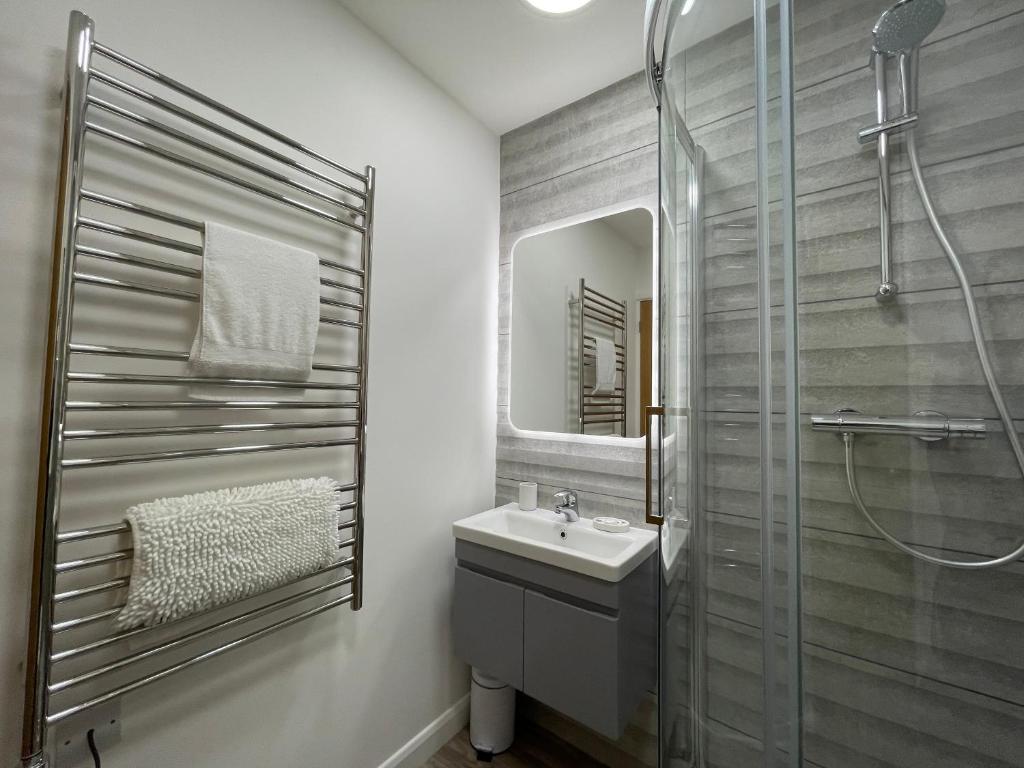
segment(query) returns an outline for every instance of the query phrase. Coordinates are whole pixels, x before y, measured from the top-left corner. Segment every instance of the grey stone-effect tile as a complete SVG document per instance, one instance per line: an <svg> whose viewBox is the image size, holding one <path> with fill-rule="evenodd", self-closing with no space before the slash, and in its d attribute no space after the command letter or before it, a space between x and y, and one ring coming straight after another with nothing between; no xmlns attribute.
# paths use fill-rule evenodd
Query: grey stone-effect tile
<svg viewBox="0 0 1024 768"><path fill-rule="evenodd" d="M1024 279L1024 189L1018 180L1024 176L1024 146L930 166L924 172L930 194L940 212L942 224L955 243L973 286ZM801 303L873 296L879 277L878 199L876 182L866 181L800 197L797 202L797 249ZM707 220L705 279L707 312L756 307L757 263L755 209L748 209ZM892 179L894 272L903 292L956 286L953 273L931 230L909 171L897 173ZM776 302L782 297L782 255L779 240L780 213L774 206L771 215L773 292Z"/></svg>
<svg viewBox="0 0 1024 768"><path fill-rule="evenodd" d="M1018 44L1024 30L1024 15L1019 15L928 44L921 49L919 110L921 117L916 129L921 158L924 166L1020 144L1024 126L1024 52ZM798 195L877 177L877 157L874 145L859 145L855 132L875 121L873 109L874 80L870 69L865 66L797 93L796 97L796 154ZM894 142L894 170L908 167L901 139Z"/></svg>
<svg viewBox="0 0 1024 768"><path fill-rule="evenodd" d="M904 295L898 303L883 305L870 298L802 305L799 315L801 330L801 405L805 412L830 412L846 406L881 415L906 415L923 409L937 410L952 416L991 418L997 417L981 373L959 290L949 289ZM707 406L710 411L757 411L757 316L752 309L706 316ZM974 291L996 373L1013 414L1024 418L1024 282L979 287ZM781 311L773 310L773 347L782 349ZM782 382L782 355L773 356L776 382ZM782 392L775 392L774 409L782 410Z"/></svg>
<svg viewBox="0 0 1024 768"><path fill-rule="evenodd" d="M657 194L657 145L651 145L622 153L596 165L591 165L542 182L502 197L500 218L502 234L512 234L627 201Z"/></svg>
<svg viewBox="0 0 1024 768"><path fill-rule="evenodd" d="M498 292L498 334L503 335L510 333L513 265L509 261L499 265Z"/></svg>
<svg viewBox="0 0 1024 768"><path fill-rule="evenodd" d="M871 31L881 12L892 6L894 0L797 0L795 7L794 53L795 87L799 91L866 67L872 42ZM745 21L686 50L685 83L677 86L684 97L684 119L692 130L753 107L755 99L753 21ZM944 40L1024 10L1024 3L1019 0L949 0L942 22L929 37L923 49L925 53ZM774 8L770 12L768 27L769 73L769 99L778 95L778 63L776 53L779 41L778 16Z"/></svg>
<svg viewBox="0 0 1024 768"><path fill-rule="evenodd" d="M857 438L856 464L862 493L878 520L898 538L912 544L964 553L999 554L1012 550L1024 536L1024 518L1019 510L1023 479L997 421L990 421L988 439L927 444L920 441L894 437L864 436ZM705 503L708 510L758 520L760 468L757 415L748 414L708 414ZM834 434L812 431L805 416L800 434L802 463L801 494L803 522L809 527L878 538L853 505L846 483L842 443ZM775 416L773 436L776 481L781 489L784 478L784 423L781 416ZM785 521L781 495L776 508L776 523Z"/></svg>
<svg viewBox="0 0 1024 768"><path fill-rule="evenodd" d="M526 436L520 435L513 438L498 438L497 449L500 460L521 461L535 457L544 463L568 469L602 472L614 476L638 479L642 477L644 469L644 446L640 440L623 440L614 438L599 442L591 438L586 441L567 436L545 438L541 432Z"/></svg>
<svg viewBox="0 0 1024 768"><path fill-rule="evenodd" d="M1024 13L923 47L921 55L920 121L917 130L920 153L924 166L1020 145L1024 129L1024 50L1017 43L1024 33ZM858 144L856 131L874 122L873 104L874 82L870 69L862 67L799 91L795 97L796 126L796 182L798 196L878 178L875 146ZM705 173L705 212L708 217L754 206L756 191L755 111L750 107L692 131L695 139L708 152ZM778 130L778 100L773 100L768 110L769 152L766 162L769 200L780 197ZM906 169L907 162L900 139L894 143L894 170Z"/></svg>
<svg viewBox="0 0 1024 768"><path fill-rule="evenodd" d="M497 405L505 410L507 419L507 414L509 403L510 369L511 362L510 343L510 334L506 332L498 335L497 356Z"/></svg>
<svg viewBox="0 0 1024 768"><path fill-rule="evenodd" d="M644 461L643 448L631 442L612 440L606 443L575 440L571 438L549 439L513 433L499 437L497 449L497 477L509 480L538 482L559 490L563 488L573 488L598 497L602 508L626 509L629 514L621 516L636 522L643 521L643 483Z"/></svg>
<svg viewBox="0 0 1024 768"><path fill-rule="evenodd" d="M1024 140L1024 48L1019 44L1024 35L1024 12L923 47L920 55L918 144L922 161L925 165L1018 145ZM902 168L908 165L900 144L897 148L895 167Z"/></svg>
<svg viewBox="0 0 1024 768"><path fill-rule="evenodd" d="M909 669L921 677L1024 706L1024 652L1014 640L1023 627L1016 598L1024 584L1024 566L968 573L920 565L882 541L823 531L806 524L802 532L804 567L802 582L804 641L889 667L907 668L907 660L914 660ZM761 608L760 563L760 525L757 521L712 513L709 529L708 611L754 627L760 624ZM787 552L786 530L777 524L775 541L777 563ZM778 603L776 633L785 633L785 603ZM785 594L786 573L776 573L777 593Z"/></svg>
<svg viewBox="0 0 1024 768"><path fill-rule="evenodd" d="M814 764L836 768L912 768L968 766L1009 768L1016 765L1024 736L1022 708L819 647L807 641L803 646L805 758ZM727 619L708 617L708 646L712 664L710 702L714 717L740 733L750 734L748 748L757 750L760 730L760 636L758 630Z"/></svg>
<svg viewBox="0 0 1024 768"><path fill-rule="evenodd" d="M681 91L682 99L677 98L677 103L681 103L683 119L692 132L712 122L752 108L755 102L754 81L755 56L753 16L710 38L697 43L684 52L685 71L681 86L676 86ZM773 38L776 48L778 43L777 27Z"/></svg>
<svg viewBox="0 0 1024 768"><path fill-rule="evenodd" d="M706 217L751 207L756 204L756 129L753 109L748 109L692 131L694 141L704 148L706 154L702 192Z"/></svg>
<svg viewBox="0 0 1024 768"><path fill-rule="evenodd" d="M563 108L501 136L501 195L507 194L642 147L657 144L657 114L652 104L643 73L639 72Z"/></svg>

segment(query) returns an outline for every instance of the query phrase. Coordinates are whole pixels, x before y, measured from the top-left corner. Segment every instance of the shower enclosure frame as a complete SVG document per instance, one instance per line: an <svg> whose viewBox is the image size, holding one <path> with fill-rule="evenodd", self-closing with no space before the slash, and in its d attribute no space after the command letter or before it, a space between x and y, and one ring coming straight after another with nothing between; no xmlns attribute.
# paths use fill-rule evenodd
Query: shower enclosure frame
<svg viewBox="0 0 1024 768"><path fill-rule="evenodd" d="M801 560L799 347L797 307L796 218L792 0L778 2L778 49L770 50L768 1L754 0L757 225L758 369L760 480L762 724L763 763L766 768L802 766ZM667 401L664 383L672 380L668 368L684 364L664 350L668 318L665 296L674 287L662 284L659 293L659 336L662 341L660 403L650 409L647 418L659 417L657 503L653 502L650 470L646 480L648 521L663 526L671 497L665 488L666 453L672 450L664 432L666 414L687 416L687 508L690 564L687 588L690 608L690 767L702 768L707 757L701 730L705 709L705 630L703 623L705 577L703 490L704 425L703 362L704 150L692 138L683 118L663 89L672 33L685 19L679 8L684 0L648 0L645 10L643 51L646 77L659 117L659 183L662 224L659 228L659 272L664 283L666 261L676 257L666 246L669 227L675 224L675 213L666 202L666 153L683 153L688 163L688 221L687 298L689 314L686 406L681 408ZM777 637L784 632L777 626L775 500L779 494L785 499L785 528L788 538L785 561L786 650L784 664L777 650ZM775 486L773 449L774 424L772 355L781 351L784 364L783 396L785 477L780 490ZM782 350L773 347L772 236L770 210L780 209L782 293ZM769 95L774 78L780 97L778 132L773 134L769 120ZM786 733L778 731L776 684L785 681ZM659 697L659 728L667 729L666 682L663 672ZM664 9L668 6L661 59L656 56L656 33ZM781 158L777 172L768 165L773 144ZM659 765L669 766L663 739L659 739ZM666 123L673 125L672 144L666 147ZM778 202L769 194L776 174ZM661 656L663 670L666 652L663 626ZM776 72L768 64L774 57L779 62Z"/></svg>

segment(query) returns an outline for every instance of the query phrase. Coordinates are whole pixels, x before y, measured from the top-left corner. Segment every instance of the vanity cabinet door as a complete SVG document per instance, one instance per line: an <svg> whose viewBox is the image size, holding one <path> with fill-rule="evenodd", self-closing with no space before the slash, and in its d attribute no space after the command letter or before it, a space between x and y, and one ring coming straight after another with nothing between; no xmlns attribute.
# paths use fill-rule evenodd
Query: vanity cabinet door
<svg viewBox="0 0 1024 768"><path fill-rule="evenodd" d="M523 692L611 738L619 737L624 723L621 714L618 679L619 644L617 619L527 590L525 597L524 674Z"/></svg>
<svg viewBox="0 0 1024 768"><path fill-rule="evenodd" d="M495 579L457 565L455 573L454 614L454 641L456 656L487 674L521 690L523 683L524 588Z"/></svg>

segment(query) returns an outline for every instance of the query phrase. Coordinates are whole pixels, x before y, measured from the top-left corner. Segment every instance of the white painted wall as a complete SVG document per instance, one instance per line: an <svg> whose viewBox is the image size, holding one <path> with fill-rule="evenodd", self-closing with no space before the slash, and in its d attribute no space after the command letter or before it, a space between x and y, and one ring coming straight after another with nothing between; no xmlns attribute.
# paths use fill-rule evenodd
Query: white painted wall
<svg viewBox="0 0 1024 768"><path fill-rule="evenodd" d="M577 432L577 408L576 319L578 308L567 303L571 295L576 296L581 275L591 288L628 303L627 330L629 336L627 348L627 436L638 435L639 345L637 298L651 298L652 260L650 247L640 250L599 218L526 237L514 246L512 259L511 374L510 406L512 423L519 429L558 432ZM587 431L600 434L605 425L595 425ZM615 425L607 425L608 435Z"/></svg>
<svg viewBox="0 0 1024 768"><path fill-rule="evenodd" d="M124 707L122 741L104 750L104 765L114 768L197 766L293 766L367 768L376 767L467 693L467 670L452 656L449 629L452 560L450 521L491 505L494 484L498 162L498 139L332 0L125 2L92 0L83 7L97 22L97 38L347 163L377 165L378 184L373 297L365 608L358 613L337 609L127 698ZM22 672L31 555L38 421L60 113L58 89L62 73L68 12L79 3L0 1L0 294L6 329L0 336L0 426L0 766L14 765L18 758Z"/></svg>

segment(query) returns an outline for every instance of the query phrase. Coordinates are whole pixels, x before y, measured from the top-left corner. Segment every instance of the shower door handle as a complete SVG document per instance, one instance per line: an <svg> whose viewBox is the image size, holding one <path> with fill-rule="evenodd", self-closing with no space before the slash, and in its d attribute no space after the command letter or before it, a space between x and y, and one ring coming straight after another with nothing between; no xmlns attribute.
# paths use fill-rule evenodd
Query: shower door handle
<svg viewBox="0 0 1024 768"><path fill-rule="evenodd" d="M646 0L644 16L643 45L644 69L648 85L656 107L660 108L661 102L660 94L661 66L655 55L655 34L663 0Z"/></svg>
<svg viewBox="0 0 1024 768"><path fill-rule="evenodd" d="M652 416L659 416L659 439L661 438L663 419L665 409L660 406L646 406L645 411L645 486L644 490L645 498L645 519L647 523L661 526L664 520L663 515L654 512L651 490L652 474L652 446L651 442L652 428ZM659 470L659 479L661 474Z"/></svg>

